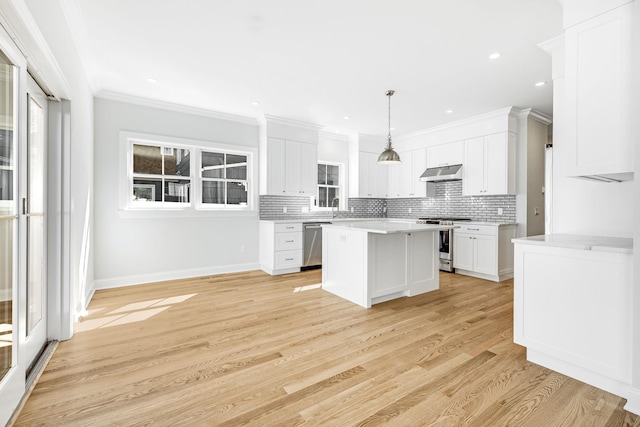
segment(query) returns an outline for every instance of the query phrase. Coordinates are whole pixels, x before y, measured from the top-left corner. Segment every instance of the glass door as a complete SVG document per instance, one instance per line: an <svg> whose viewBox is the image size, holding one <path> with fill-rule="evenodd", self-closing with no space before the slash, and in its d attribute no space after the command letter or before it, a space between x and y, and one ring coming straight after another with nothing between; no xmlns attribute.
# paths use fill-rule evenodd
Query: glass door
<svg viewBox="0 0 640 427"><path fill-rule="evenodd" d="M45 274L46 269L45 256L45 201L46 117L46 110L47 100L44 94L30 77L28 82L27 113L27 120L28 126L26 156L26 192L23 197L21 209L25 220L24 227L26 234L26 264L25 268L26 290L26 338L24 347L25 367L30 368L37 359L47 341L46 308L47 296Z"/></svg>
<svg viewBox="0 0 640 427"><path fill-rule="evenodd" d="M0 51L0 381L7 374L15 362L14 329L13 313L14 303L15 263L16 259L15 255L16 243L14 239L17 225L17 215L15 199L14 174L15 159L14 136L15 108L14 104L15 68L5 56Z"/></svg>
<svg viewBox="0 0 640 427"><path fill-rule="evenodd" d="M6 33L0 27L0 425L5 424L22 397L25 389L25 379L24 370L18 360L21 333L20 312L21 299L19 289L19 235L18 184L21 168L18 167L21 123L19 111L20 78L26 66L24 59L15 47Z"/></svg>

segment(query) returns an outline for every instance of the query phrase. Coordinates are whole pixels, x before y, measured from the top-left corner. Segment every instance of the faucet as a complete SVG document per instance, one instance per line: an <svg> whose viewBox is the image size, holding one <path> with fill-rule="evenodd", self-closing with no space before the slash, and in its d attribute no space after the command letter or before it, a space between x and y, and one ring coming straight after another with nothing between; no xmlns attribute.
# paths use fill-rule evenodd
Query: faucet
<svg viewBox="0 0 640 427"><path fill-rule="evenodd" d="M337 213L335 209L334 211L334 207L336 207L336 201L340 202L339 201L339 198L335 197L332 200L331 204L332 214L332 218L335 218Z"/></svg>

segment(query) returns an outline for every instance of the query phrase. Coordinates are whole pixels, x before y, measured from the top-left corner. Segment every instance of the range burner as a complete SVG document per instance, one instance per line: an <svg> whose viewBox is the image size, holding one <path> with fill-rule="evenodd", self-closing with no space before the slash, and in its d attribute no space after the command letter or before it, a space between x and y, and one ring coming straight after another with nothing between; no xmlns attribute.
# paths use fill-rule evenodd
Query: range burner
<svg viewBox="0 0 640 427"><path fill-rule="evenodd" d="M418 219L416 223L419 224L430 224L451 225L455 222L471 221L471 218L443 217L423 217Z"/></svg>

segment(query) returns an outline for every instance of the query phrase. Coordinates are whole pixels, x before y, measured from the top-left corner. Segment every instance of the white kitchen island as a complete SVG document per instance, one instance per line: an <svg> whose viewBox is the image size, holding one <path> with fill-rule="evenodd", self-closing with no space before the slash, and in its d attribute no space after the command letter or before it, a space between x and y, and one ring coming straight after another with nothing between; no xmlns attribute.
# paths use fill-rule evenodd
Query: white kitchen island
<svg viewBox="0 0 640 427"><path fill-rule="evenodd" d="M323 246L322 289L368 309L374 304L405 296L412 296L439 289L439 231L454 228L453 226L415 224L409 221L374 220L370 221L345 222L323 225Z"/></svg>

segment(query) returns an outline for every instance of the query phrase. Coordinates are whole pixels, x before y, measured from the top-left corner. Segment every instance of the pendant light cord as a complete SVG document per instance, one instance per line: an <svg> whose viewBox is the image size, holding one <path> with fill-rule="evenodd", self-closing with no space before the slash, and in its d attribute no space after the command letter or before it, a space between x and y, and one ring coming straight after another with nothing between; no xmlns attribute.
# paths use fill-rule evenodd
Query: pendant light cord
<svg viewBox="0 0 640 427"><path fill-rule="evenodd" d="M391 150L391 106L390 108L391 102L391 97L394 93L394 91L392 90L388 90L386 94L388 97L388 143L387 148Z"/></svg>

